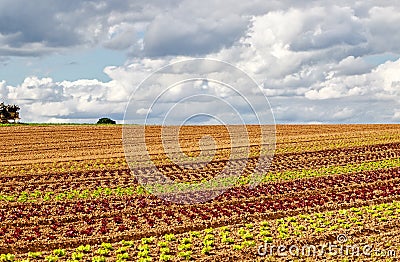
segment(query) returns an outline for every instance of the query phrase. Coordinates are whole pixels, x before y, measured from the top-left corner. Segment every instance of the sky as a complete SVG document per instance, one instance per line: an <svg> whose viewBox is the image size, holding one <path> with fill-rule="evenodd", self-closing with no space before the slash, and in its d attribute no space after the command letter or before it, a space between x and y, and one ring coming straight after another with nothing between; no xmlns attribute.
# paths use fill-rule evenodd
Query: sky
<svg viewBox="0 0 400 262"><path fill-rule="evenodd" d="M262 93L267 97L277 123L400 123L400 2L395 0L369 1L267 1L263 0L233 1L133 0L94 1L84 0L0 0L0 101L21 106L21 122L65 122L92 123L102 117L110 117L122 123L127 106L139 100L150 106L159 88L147 84L139 96L135 90L153 72L164 66L194 58L205 58L224 61L242 70L256 82ZM161 116L184 96L195 96L199 89L184 86L170 90L175 97L158 100L157 113L146 107L136 108L133 113L153 112ZM201 114L207 106L217 119L226 117L225 107L200 98L190 102L190 112ZM223 89L210 86L213 95L222 99L227 97ZM247 119L246 108L238 105L235 112ZM245 97L254 93L242 86ZM261 105L255 104L255 108L266 109ZM266 104L264 100L253 101Z"/></svg>

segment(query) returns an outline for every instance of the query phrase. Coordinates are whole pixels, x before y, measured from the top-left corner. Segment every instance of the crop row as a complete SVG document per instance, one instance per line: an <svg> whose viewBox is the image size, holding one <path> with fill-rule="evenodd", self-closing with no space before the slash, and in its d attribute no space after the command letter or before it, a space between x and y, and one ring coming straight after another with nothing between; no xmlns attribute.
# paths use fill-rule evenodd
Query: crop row
<svg viewBox="0 0 400 262"><path fill-rule="evenodd" d="M396 158L400 157L400 144L387 144L389 145L370 146L358 148L330 150L319 152L308 152L297 154L276 155L273 160L270 166L266 165L257 166L259 159L255 158L237 160L229 162L229 166L239 166L238 173L245 166L242 175L248 175L254 172L261 173L278 174L284 172L283 176L290 175L290 172L294 172L293 175L299 175L298 170L305 169L319 169L329 166L334 166L343 165L347 166L365 162L377 161ZM2 187L9 185L15 186L19 184L24 184L30 191L34 190L33 186L42 184L47 185L51 183L59 183L60 180L67 182L78 182L82 184L86 181L101 183L94 180L108 179L112 181L113 177L117 178L123 176L125 180L123 184L129 183L130 178L134 175L152 178L152 174L158 172L170 178L177 182L189 179L193 182L211 178L219 174L228 163L227 161L214 161L203 165L194 164L189 167L185 167L173 165L154 167L141 167L132 169L132 175L129 169L105 167L104 171L88 171L84 172L78 171L43 175L39 174L35 175L19 174L18 176L8 175L4 175L0 177L0 182ZM103 186L104 185L98 184L93 187ZM104 164L105 160L97 161ZM5 192L1 188L0 192ZM124 160L119 159L120 162Z"/></svg>
<svg viewBox="0 0 400 262"><path fill-rule="evenodd" d="M363 146L383 144L390 143L400 143L400 137L397 132L389 135L375 134L370 136L366 135L361 135L356 137L352 137L348 134L344 134L340 137L331 137L325 141L320 142L320 139L315 137L316 136L309 137L310 141L300 142L297 140L298 138L293 139L292 142L286 141L281 145L278 140L277 148L276 149L276 153L280 154L291 153L306 152L311 152L341 148L361 147Z"/></svg>
<svg viewBox="0 0 400 262"><path fill-rule="evenodd" d="M57 177L50 177L47 179L57 179L54 184L49 183L45 184L41 183L29 185L21 187L15 185L11 186L4 186L0 187L0 201L17 202L58 201L65 199L80 199L95 198L109 196L124 196L141 195L147 192L142 187L137 185L134 179L130 178L129 171L120 170L117 174L107 173L106 174L98 173L99 177L107 180L87 181L74 178L59 184ZM265 175L262 175L262 183L268 183L278 181L296 180L323 176L365 172L366 171L376 171L382 169L386 169L400 167L400 158L369 162L364 162L357 164L349 164L342 166L330 166L317 169L308 169L279 172L269 172ZM234 186L247 185L250 181L251 176L245 176L234 182ZM170 189L166 186L165 190L172 192L174 190L178 192L189 185L180 183L177 188ZM232 179L227 179L226 184L232 185ZM110 187L101 185L107 183ZM87 176L82 174L83 179ZM115 177L111 179L106 179L109 177ZM82 191L82 187L87 188Z"/></svg>
<svg viewBox="0 0 400 262"><path fill-rule="evenodd" d="M55 261L60 259L102 261L111 258L120 261L128 260L149 261L153 259L164 261L169 261L175 258L186 259L196 259L202 256L211 257L230 252L244 254L253 258L257 256L257 248L264 243L277 246L283 244L290 245L304 243L311 244L321 240L334 241L337 235L344 234L350 237L357 237L360 232L373 229L378 232L385 228L394 228L400 221L400 202L394 200L393 202L355 208L307 214L306 213L288 217L257 222L240 224L187 232L179 234L168 233L158 236L151 236L135 240L123 240L119 242L94 245L85 244L69 250L58 248L49 252L31 251L19 256L20 259L44 259L48 261ZM350 238L348 244L353 243ZM9 258L14 257L10 253Z"/></svg>
<svg viewBox="0 0 400 262"><path fill-rule="evenodd" d="M59 141L67 142L68 147L84 147L90 145L100 147L104 143L110 145L118 144L121 138L120 133L121 129L106 129L101 131L93 129L93 132L87 132L87 126L85 130L79 129L63 132L63 128L59 128L56 132L51 132L51 136L46 132L38 132L38 130L31 130L21 133L17 131L7 133L9 138L4 145L12 149L16 147L21 152L29 149L33 151L55 149L63 148ZM349 132L350 129L332 132L332 130L326 133L319 131L316 137L314 132L308 134L297 128L297 132L290 134L278 132L278 144L294 144L293 142L301 144L309 142L315 142L321 145L326 144L326 142L351 140L360 141L367 139L372 139L375 141L387 141L398 137L397 129L390 128L379 130L359 130L359 132ZM201 137L205 130L194 129L187 133L183 127L180 140L194 141ZM219 140L229 140L228 133L220 129L214 127L206 132ZM149 137L149 142L157 140L153 138L159 136L160 132L159 128L147 132L145 137ZM257 137L259 132L257 127L249 127L250 137ZM102 137L102 140L93 140L94 136ZM34 137L31 135L33 131L37 132ZM47 143L42 143L44 139ZM77 132L81 135L76 135Z"/></svg>
<svg viewBox="0 0 400 262"><path fill-rule="evenodd" d="M366 168L367 171L338 175L330 175L312 178L313 179L302 179L262 184L250 191L245 185L238 186L228 189L224 189L224 194L216 198L214 202L223 201L228 201L233 198L242 199L247 199L253 197L261 196L265 197L277 195L296 193L309 190L326 189L334 187L338 189L345 186L376 182L377 181L385 181L400 178L400 169L396 168L380 170L381 166L387 167L399 165L399 160L389 160L378 163L371 162L367 165L363 165L362 168L356 167L350 168L350 170ZM134 186L110 188L108 187L101 187L91 190L68 190L60 193L35 191L31 192L24 191L17 195L0 195L0 200L8 202L15 202L16 205L25 203L30 204L34 207L39 205L46 206L48 210L54 209L55 213L59 202L64 201L68 201L74 204L70 201L87 201L117 198L130 198L141 203L146 203L149 196L145 189L139 185ZM165 185L165 192L176 193L182 192L190 187L182 183L181 187L177 186L169 188ZM156 205L166 205L165 201L160 200L149 200L152 202L157 201ZM26 213L32 214L35 208ZM379 168L376 170L370 170L375 167ZM7 205L1 209L6 210ZM56 205L52 208L52 202ZM313 176L316 173L309 173Z"/></svg>
<svg viewBox="0 0 400 262"><path fill-rule="evenodd" d="M269 199L287 195L300 194L306 196L316 190L325 190L328 194L330 188L334 188L337 194L339 194L351 186L364 186L368 187L370 182L373 185L382 180L383 185L387 184L394 183L393 192L395 192L396 182L400 177L400 168L394 168L385 170L369 171L351 174L320 177L315 178L263 184L251 190L244 186L227 189L224 194L218 197L213 201L203 205L216 205L222 201L228 202L237 199L252 199L255 197L261 197ZM33 217L42 215L38 211L46 210L47 213L58 213L63 210L68 206L72 208L78 204L91 207L83 209L91 211L101 208L101 203L111 201L124 202L128 206L134 207L161 206L175 206L171 203L147 194L142 187L138 186L137 188L119 188L112 190L108 188L99 188L92 192L84 191L70 191L70 194L58 195L54 196L50 194L42 196L38 191L37 199L49 197L49 201L39 202L28 201L33 196L26 194L19 195L17 202L11 207L22 209L18 216L22 218L26 216ZM14 212L6 205L0 209L3 218L8 216ZM55 201L51 201L50 196L55 197ZM25 203L19 203L24 201L23 197L27 198ZM199 193L207 194L206 190ZM105 199L104 196L110 196Z"/></svg>
<svg viewBox="0 0 400 262"><path fill-rule="evenodd" d="M127 168L122 148L118 152L120 153L114 152L105 159L106 154L90 154L96 157L93 159L86 157L72 157L70 161L59 159L56 161L52 161L52 158L46 157L38 161L33 161L25 160L19 164L8 161L4 162L0 169L0 174L4 175L11 174L24 174L29 175L53 173L63 173L79 171L113 169ZM334 136L326 141L320 141L319 138L309 136L308 141L294 143L287 140L286 144L282 144L278 143L276 153L279 154L308 152L315 152L325 150L331 150L340 148L361 147L383 144L399 143L400 141L399 137L396 133L388 135L384 135L380 134L369 137L358 137L352 138L347 135L340 139L338 139ZM8 165L3 165L7 162L11 163ZM157 162L162 160L157 158ZM121 157L115 157L116 154ZM35 149L33 153L37 152ZM295 147L291 149L290 147Z"/></svg>
<svg viewBox="0 0 400 262"><path fill-rule="evenodd" d="M97 234L101 235L119 232L119 237L136 235L147 230L151 232L161 232L171 228L178 229L182 226L192 226L201 227L208 223L228 223L236 220L240 221L250 217L261 217L272 216L276 212L292 210L306 210L311 208L328 206L333 204L337 206L347 203L355 203L372 200L386 199L400 195L400 187L395 182L381 183L356 187L338 192L334 191L316 191L305 196L301 194L273 199L259 196L254 199L199 205L188 208L184 206L174 205L157 205L157 199L150 203L143 200L139 202L126 200L121 202L113 200L111 203L105 200L101 201L79 202L72 204L58 205L55 211L38 205L23 209L22 206L13 209L11 214L0 214L0 218L9 230L1 236L7 244L19 246L30 245L27 240L34 241L36 247L41 245L38 243L46 243L50 238L67 243L68 239L85 236L89 238ZM35 216L39 218L32 220ZM31 222L25 221L29 218Z"/></svg>

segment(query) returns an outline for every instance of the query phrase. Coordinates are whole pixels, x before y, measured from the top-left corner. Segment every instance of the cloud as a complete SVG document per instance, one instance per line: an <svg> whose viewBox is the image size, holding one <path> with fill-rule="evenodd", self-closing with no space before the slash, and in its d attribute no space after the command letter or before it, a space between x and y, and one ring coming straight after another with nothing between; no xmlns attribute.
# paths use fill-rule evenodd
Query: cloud
<svg viewBox="0 0 400 262"><path fill-rule="evenodd" d="M137 34L142 29L138 28L134 24L130 24L122 22L122 23L115 25L110 27L108 31L108 38L103 45L104 47L116 50L124 50L129 48L140 42L140 39ZM139 48L141 47L136 47Z"/></svg>
<svg viewBox="0 0 400 262"><path fill-rule="evenodd" d="M106 46L115 47L107 37L108 30L118 23L123 23L140 20L143 22L151 16L141 13L145 6L144 2L138 1L97 1L87 0L62 2L64 1L40 0L36 2L19 0L5 0L0 2L0 56L40 56L57 52L65 52L73 48L92 47L104 43ZM126 21L121 22L117 17L124 18ZM157 5L156 0L153 4ZM162 9L163 4L160 3Z"/></svg>
<svg viewBox="0 0 400 262"><path fill-rule="evenodd" d="M366 73L370 72L373 67L373 65L369 64L361 57L348 56L342 60L337 64L336 64L331 67L331 71L336 75L357 75Z"/></svg>
<svg viewBox="0 0 400 262"><path fill-rule="evenodd" d="M271 97L270 100L274 110L275 117L279 123L359 123L393 123L396 121L394 117L396 109L400 108L398 102L394 100L388 100L383 103L382 101L376 98L361 97L346 97L342 98L310 101L310 100L299 97L293 97L289 99L278 97Z"/></svg>
<svg viewBox="0 0 400 262"><path fill-rule="evenodd" d="M398 110L394 113L393 118L393 120L398 121L400 120L400 110Z"/></svg>
<svg viewBox="0 0 400 262"><path fill-rule="evenodd" d="M241 16L233 14L225 14L217 19L207 18L195 18L187 16L183 16L177 17L173 14L166 14L156 17L154 21L150 24L144 38L144 55L151 56L180 55L202 55L217 51L224 47L230 47L234 42L240 38L247 27L248 22Z"/></svg>
<svg viewBox="0 0 400 262"><path fill-rule="evenodd" d="M242 17L242 11L248 10L249 6L244 4L236 5L234 13L227 13L223 8L225 4L218 4L214 1L199 3L187 1L146 1L142 0L120 1L96 1L90 0L61 2L63 1L41 0L34 2L28 2L21 0L5 0L0 3L0 56L39 56L61 52L67 52L72 48L93 47L99 45L112 49L121 50L130 50L133 54L160 55L193 54L214 51L223 46L228 46L243 33L247 26L248 18ZM141 51L140 39L145 35L146 49ZM193 16L198 17L193 22ZM180 46L175 45L180 42Z"/></svg>
<svg viewBox="0 0 400 262"><path fill-rule="evenodd" d="M400 59L394 62L390 61L378 66L369 73L353 75L331 75L324 81L315 84L310 90L305 93L305 97L309 99L322 99L339 98L349 96L362 96L377 97L381 99L398 99L400 96L400 77L399 73L400 67Z"/></svg>
<svg viewBox="0 0 400 262"><path fill-rule="evenodd" d="M265 1L257 0L240 2L234 1L182 1L178 0L162 1L72 1L66 2L43 0L33 3L20 0L14 1L5 0L0 3L0 60L5 60L12 56L40 56L98 46L126 52L128 56L126 63L119 66L108 66L103 70L112 80L108 82L87 79L55 82L51 78L27 77L21 85L10 86L4 81L0 82L0 93L3 99L20 103L29 119L47 121L96 119L98 115L109 114L121 118L127 101L133 90L150 74L161 67L178 60L200 56L226 61L242 69L257 81L271 101L278 121L287 122L331 122L394 121L398 118L399 98L400 94L399 61L389 61L381 65L369 62L367 57L391 54L397 59L400 55L400 31L397 26L400 21L400 4L395 1L383 1L378 4L371 1L338 1L331 3L324 1ZM179 98L195 93L193 89L182 87L165 98L160 109ZM158 94L162 82L137 94L136 99L149 99ZM214 88L218 95L229 98L231 94L222 88ZM201 111L202 103L193 103L190 112ZM187 69L193 72L206 69L219 71L215 68L204 68L200 66ZM136 112L145 113L148 107L137 105ZM220 108L210 102L209 109L217 112ZM218 75L229 82L230 74ZM170 75L162 80L168 83ZM241 112L246 116L245 108ZM244 85L239 82L233 85Z"/></svg>
<svg viewBox="0 0 400 262"><path fill-rule="evenodd" d="M199 2L181 0L157 1L132 0L102 1L84 0L65 3L61 1L43 0L28 2L21 0L5 0L0 3L0 56L39 56L56 52L66 52L71 48L93 47L98 45L117 50L129 50L131 55L138 56L204 55L220 51L223 48L229 48L236 44L250 26L257 27L254 17L262 23L261 16L266 24L265 32L259 36L264 38L266 46L276 40L278 47L280 42L289 49L296 52L324 49L336 46L358 46L360 52L379 52L390 49L398 52L398 38L399 6L397 2L387 1L378 4L367 1L351 3L344 1L337 1L335 5L322 1L268 1L254 0L241 3L231 0L221 2L209 0Z"/></svg>
<svg viewBox="0 0 400 262"><path fill-rule="evenodd" d="M366 42L366 29L359 18L354 15L354 10L349 7L330 6L326 7L315 7L307 10L301 15L304 16L300 19L301 33L297 35L290 45L290 48L295 51L305 51L319 49L323 49L339 45L348 45L352 46L361 44Z"/></svg>
<svg viewBox="0 0 400 262"><path fill-rule="evenodd" d="M8 95L8 89L6 87L6 82L7 81L4 80L0 81L0 97L1 99L0 101L3 102L2 100L7 100L6 99ZM4 101L6 102L8 101Z"/></svg>
<svg viewBox="0 0 400 262"><path fill-rule="evenodd" d="M365 27L368 28L369 34L368 41L368 45L372 52L377 53L388 51L395 53L400 53L400 48L398 44L400 40L399 30L397 25L400 23L400 7L399 2L390 6L375 6L371 8L368 12L369 16L365 20Z"/></svg>
<svg viewBox="0 0 400 262"><path fill-rule="evenodd" d="M4 97L7 102L21 105L21 114L22 120L26 122L33 121L40 121L47 122L53 119L73 119L73 123L79 119L82 121L86 120L90 122L104 115L116 117L118 120L122 120L123 112L125 106L128 93L124 94L124 88L116 81L112 81L105 83L95 80L90 80L84 79L76 81L69 81L55 82L50 78L27 77L21 85L15 86L7 86L5 81L0 82L0 94Z"/></svg>
<svg viewBox="0 0 400 262"><path fill-rule="evenodd" d="M58 84L53 83L51 78L47 78L39 79L36 77L27 77L24 81L20 86L16 87L8 86L8 93L7 98L10 100L37 100L42 101L40 100L51 101L62 101L63 97L63 91L62 86L56 85Z"/></svg>
<svg viewBox="0 0 400 262"><path fill-rule="evenodd" d="M79 8L78 1L69 5L64 3L52 1L42 0L35 2L28 2L19 0L15 1L11 1L5 0L0 3L0 55L23 56L35 56L53 52L55 50L59 50L69 46L75 46L85 41L83 36L76 30L75 23L64 23L58 18L62 16L62 12L72 13L75 7Z"/></svg>

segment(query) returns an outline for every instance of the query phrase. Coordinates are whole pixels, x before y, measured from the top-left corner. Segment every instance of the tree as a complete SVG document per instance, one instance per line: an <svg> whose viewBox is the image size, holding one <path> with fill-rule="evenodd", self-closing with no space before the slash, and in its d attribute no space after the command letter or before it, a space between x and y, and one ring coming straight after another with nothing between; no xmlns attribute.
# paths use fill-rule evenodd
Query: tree
<svg viewBox="0 0 400 262"><path fill-rule="evenodd" d="M0 103L0 123L7 123L10 121L8 120L13 120L15 124L16 120L20 119L19 117L19 113L20 107L16 105L5 105L4 103Z"/></svg>
<svg viewBox="0 0 400 262"><path fill-rule="evenodd" d="M109 118L100 118L97 122L97 124L116 124L116 121L113 120Z"/></svg>

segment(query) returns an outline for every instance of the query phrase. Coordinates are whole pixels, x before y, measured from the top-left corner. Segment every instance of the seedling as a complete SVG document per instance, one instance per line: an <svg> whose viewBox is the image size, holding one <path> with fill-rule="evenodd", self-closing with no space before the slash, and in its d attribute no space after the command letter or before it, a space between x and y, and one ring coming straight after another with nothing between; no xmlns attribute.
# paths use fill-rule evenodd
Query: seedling
<svg viewBox="0 0 400 262"><path fill-rule="evenodd" d="M124 246L122 247L120 247L120 248L116 250L116 253L124 253L128 252L128 247Z"/></svg>
<svg viewBox="0 0 400 262"><path fill-rule="evenodd" d="M187 244L192 242L192 239L188 238L183 238L181 241L182 244Z"/></svg>
<svg viewBox="0 0 400 262"><path fill-rule="evenodd" d="M165 236L164 234L164 239L167 241L172 241L176 240L176 238L174 234L166 234Z"/></svg>
<svg viewBox="0 0 400 262"><path fill-rule="evenodd" d="M151 238L142 238L141 240L142 244L150 244L154 241L154 237L149 237Z"/></svg>
<svg viewBox="0 0 400 262"><path fill-rule="evenodd" d="M213 228L206 228L208 229L204 229L204 232L207 234L212 234L213 232Z"/></svg>
<svg viewBox="0 0 400 262"><path fill-rule="evenodd" d="M254 227L253 224L245 224L245 227L249 229L252 229Z"/></svg>
<svg viewBox="0 0 400 262"><path fill-rule="evenodd" d="M196 231L192 231L191 233L190 231L190 235L193 237L197 237L196 238L200 236L200 232Z"/></svg>
<svg viewBox="0 0 400 262"><path fill-rule="evenodd" d="M169 254L170 252L170 248L168 247L164 247L160 248L160 253L163 254Z"/></svg>
<svg viewBox="0 0 400 262"><path fill-rule="evenodd" d="M42 252L29 252L28 255L28 257L34 258L38 258L42 256Z"/></svg>
<svg viewBox="0 0 400 262"><path fill-rule="evenodd" d="M238 245L236 244L232 246L233 250L241 250L244 248L240 245Z"/></svg>
<svg viewBox="0 0 400 262"><path fill-rule="evenodd" d="M144 251L147 250L148 251L149 250L149 246L146 244L144 245L139 245L138 248L140 251Z"/></svg>
<svg viewBox="0 0 400 262"><path fill-rule="evenodd" d="M92 262L105 262L106 260L104 256L95 256L92 258Z"/></svg>
<svg viewBox="0 0 400 262"><path fill-rule="evenodd" d="M111 250L113 250L112 244L110 243L104 243L104 241L101 245L104 249Z"/></svg>
<svg viewBox="0 0 400 262"><path fill-rule="evenodd" d="M89 245L82 245L76 248L77 253L78 252L86 252L86 253L90 252L91 248L91 246Z"/></svg>
<svg viewBox="0 0 400 262"><path fill-rule="evenodd" d="M247 247L254 247L256 245L255 241L243 241L242 244L242 246Z"/></svg>
<svg viewBox="0 0 400 262"><path fill-rule="evenodd" d="M83 258L84 254L85 253L81 253L75 252L73 254L72 252L71 258L74 260L81 260Z"/></svg>
<svg viewBox="0 0 400 262"><path fill-rule="evenodd" d="M138 253L138 257L143 258L145 258L149 256L149 251L147 250L142 250L144 251L139 251Z"/></svg>
<svg viewBox="0 0 400 262"><path fill-rule="evenodd" d="M118 260L125 260L129 259L129 254L127 253L121 253L123 254L118 254L117 257Z"/></svg>
<svg viewBox="0 0 400 262"><path fill-rule="evenodd" d="M50 255L48 256L46 256L45 259L47 262L53 262L58 261L59 257L58 256L54 256Z"/></svg>
<svg viewBox="0 0 400 262"><path fill-rule="evenodd" d="M171 261L173 258L173 256L165 254L161 254L160 256L160 260L163 261Z"/></svg>
<svg viewBox="0 0 400 262"><path fill-rule="evenodd" d="M0 261L10 262L15 260L15 255L13 254L7 253L9 254L1 254L0 259Z"/></svg>
<svg viewBox="0 0 400 262"><path fill-rule="evenodd" d="M123 240L120 242L123 246L127 246L132 247L134 246L134 242L132 241L128 241Z"/></svg>
<svg viewBox="0 0 400 262"><path fill-rule="evenodd" d="M178 250L182 251L183 250L189 250L190 249L192 245L190 243L188 244L181 244L178 246Z"/></svg>
<svg viewBox="0 0 400 262"><path fill-rule="evenodd" d="M201 253L204 254L205 254L209 255L212 249L210 246L206 246L202 249Z"/></svg>
<svg viewBox="0 0 400 262"><path fill-rule="evenodd" d="M186 258L184 259L189 260L191 259L192 251L183 251L185 252L180 252L178 255L181 257Z"/></svg>
<svg viewBox="0 0 400 262"><path fill-rule="evenodd" d="M159 241L157 245L160 247L167 247L168 245L168 243L163 241L160 241L160 243Z"/></svg>
<svg viewBox="0 0 400 262"><path fill-rule="evenodd" d="M57 256L61 256L59 257L65 256L66 252L65 249L55 249L54 251L53 249L53 254Z"/></svg>
<svg viewBox="0 0 400 262"><path fill-rule="evenodd" d="M97 253L102 256L107 256L108 255L110 251L107 249L101 248L97 250Z"/></svg>

